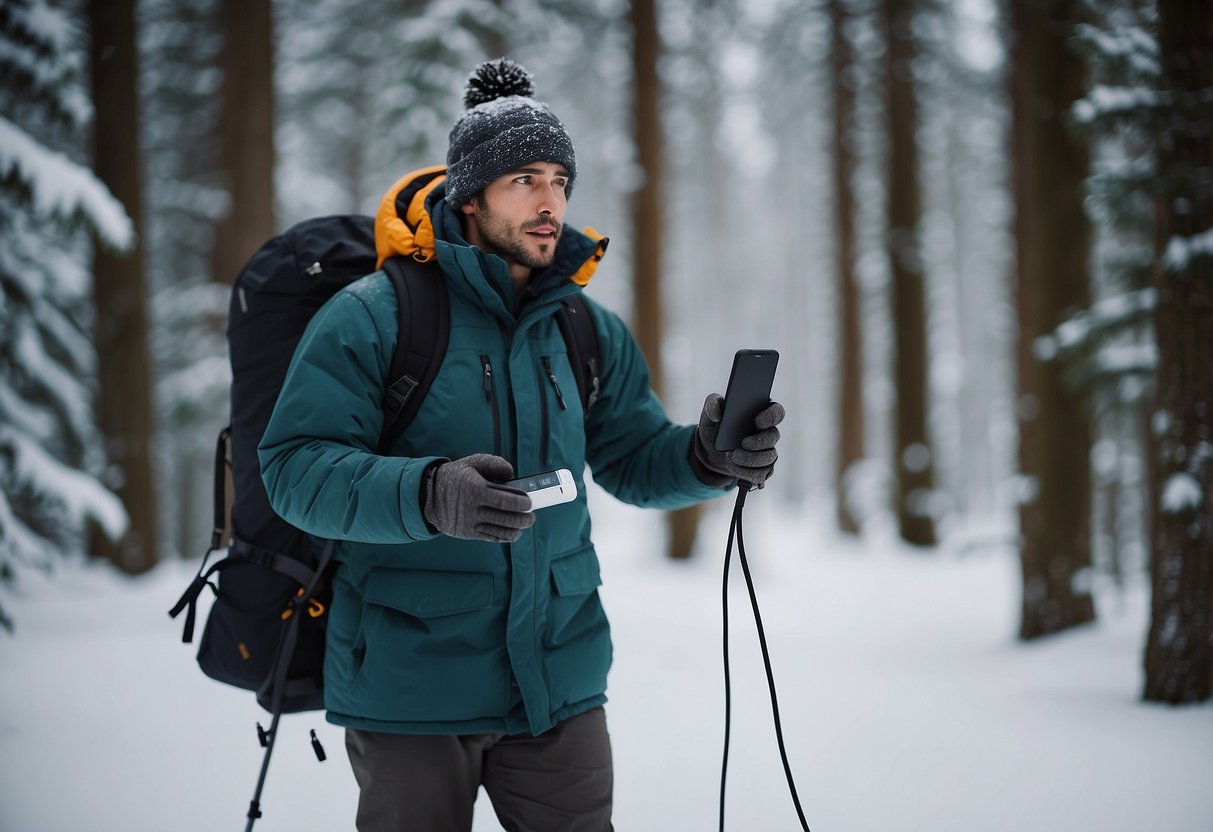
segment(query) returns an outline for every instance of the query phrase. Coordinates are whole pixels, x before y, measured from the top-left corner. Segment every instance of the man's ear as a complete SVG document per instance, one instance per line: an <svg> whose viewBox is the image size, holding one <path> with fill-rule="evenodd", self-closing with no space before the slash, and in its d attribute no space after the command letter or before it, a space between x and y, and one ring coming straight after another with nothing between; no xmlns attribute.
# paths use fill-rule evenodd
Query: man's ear
<svg viewBox="0 0 1213 832"><path fill-rule="evenodd" d="M475 213L476 209L475 199L474 197L463 204L460 208L462 213L469 216Z"/></svg>

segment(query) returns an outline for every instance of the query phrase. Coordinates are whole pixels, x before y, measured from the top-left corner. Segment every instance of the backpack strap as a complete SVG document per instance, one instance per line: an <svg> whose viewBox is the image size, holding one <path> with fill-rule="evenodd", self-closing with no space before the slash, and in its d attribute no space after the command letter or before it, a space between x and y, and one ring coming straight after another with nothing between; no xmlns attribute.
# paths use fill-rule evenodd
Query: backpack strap
<svg viewBox="0 0 1213 832"><path fill-rule="evenodd" d="M564 298L556 314L558 326L566 344L569 358L576 380L584 412L587 418L590 410L600 395L600 373L601 365L599 344L596 329L583 297L577 292Z"/></svg>
<svg viewBox="0 0 1213 832"><path fill-rule="evenodd" d="M386 388L383 406L384 418L377 452L384 455L392 442L414 418L437 373L447 348L450 328L449 298L445 281L436 265L425 265L407 257L397 256L387 259L382 266L396 291L398 312L398 334L388 376L391 381Z"/></svg>

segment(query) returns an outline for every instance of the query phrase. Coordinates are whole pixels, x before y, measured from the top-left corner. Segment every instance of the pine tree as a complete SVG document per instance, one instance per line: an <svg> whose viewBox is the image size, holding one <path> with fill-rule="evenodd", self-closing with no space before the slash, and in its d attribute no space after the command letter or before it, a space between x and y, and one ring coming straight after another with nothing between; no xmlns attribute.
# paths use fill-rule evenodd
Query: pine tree
<svg viewBox="0 0 1213 832"><path fill-rule="evenodd" d="M37 0L0 5L0 184L0 415L0 581L13 581L22 568L50 568L57 556L82 554L86 548L88 522L95 522L112 541L123 535L128 521L119 500L98 480L105 462L93 416L89 383L96 365L89 333L88 227L106 244L122 249L132 242L132 225L119 203L78 159L92 107L78 77L83 57L80 27L65 13ZM12 623L0 608L0 624L11 629Z"/></svg>
<svg viewBox="0 0 1213 832"><path fill-rule="evenodd" d="M769 172L753 187L736 187L734 179L748 182L744 168L724 177L725 211L731 223L715 235L733 258L729 272L746 275L740 285L751 287L756 276L767 278L745 312L767 332L778 335L784 356L777 381L781 397L808 410L789 409L797 428L785 430L780 443L779 489L799 503L818 493L833 493L841 527L861 528L892 510L888 476L887 403L872 401L873 379L882 379L888 367L889 339L884 221L886 129L883 121L880 1L861 0L821 3L803 1L785 4L769 19L753 19L762 68L749 88L734 89L723 107L730 132L738 100L752 99L764 121L758 129L745 131L746 140L725 148L725 156L771 154ZM845 70L833 63L838 54L847 54ZM736 240L755 240L752 246L736 246ZM732 205L745 199L743 211Z"/></svg>
<svg viewBox="0 0 1213 832"><path fill-rule="evenodd" d="M96 318L92 333L97 357L96 413L112 475L112 486L122 500L131 524L119 545L109 545L102 535L94 535L91 546L124 570L133 573L148 570L159 561L158 495L153 468L153 409L147 284L142 235L143 227L142 161L139 144L138 67L134 0L91 0L87 3L92 94L96 112L93 133L93 170L121 201L136 227L137 239L131 249L120 256L99 245L93 260L93 296Z"/></svg>
<svg viewBox="0 0 1213 832"><path fill-rule="evenodd" d="M508 32L512 18L496 3L480 0L454 4L425 0L394 0L388 3L286 0L279 3L279 85L282 148L280 192L284 225L318 214L348 211L373 212L386 188L408 169L445 162L447 133L462 108L461 95L466 75L491 52L514 40Z"/></svg>
<svg viewBox="0 0 1213 832"><path fill-rule="evenodd" d="M831 151L833 170L833 207L836 244L835 266L838 300L838 345L839 379L837 434L838 438L834 485L837 527L845 533L858 534L860 526L848 498L850 474L865 456L865 409L863 399L863 343L861 325L861 292L856 273L857 250L855 193L852 181L857 160L852 134L855 127L856 86L854 48L847 32L849 11L845 0L829 0L831 85L833 94Z"/></svg>
<svg viewBox="0 0 1213 832"><path fill-rule="evenodd" d="M931 428L938 486L933 493L933 513L953 545L985 547L992 523L1003 528L1010 520L1005 484L1013 475L1013 453L1004 438L1012 435L1013 333L1008 325L1014 314L1007 282L1012 250L1006 233L1009 171L1005 135L1011 107L1004 93L1007 54L994 43L1004 22L988 7L984 15L957 3L927 3L915 24L921 50L915 69L922 117L923 257L930 278L926 287L931 357Z"/></svg>
<svg viewBox="0 0 1213 832"><path fill-rule="evenodd" d="M1017 265L1016 288L1019 333L1017 367L1020 473L1031 486L1021 503L1020 516L1023 585L1020 637L1026 640L1054 633L1091 621L1096 614L1090 591L1090 423L1082 393L1069 383L1058 363L1041 360L1040 336L1048 334L1074 312L1089 305L1088 268L1090 229L1083 211L1083 184L1088 165L1088 143L1068 129L1066 114L1084 89L1082 60L1070 50L1066 37L1076 22L1076 4L1031 1L1010 4L1013 33L1011 85L1013 109L1012 140L1016 218Z"/></svg>
<svg viewBox="0 0 1213 832"><path fill-rule="evenodd" d="M928 431L929 393L927 381L927 341L926 276L921 247L922 196L919 182L918 115L913 68L916 52L914 30L915 0L884 0L882 8L886 46L885 71L888 141L887 249L890 264L894 331L896 340L894 359L897 399L894 453L897 484L896 501L901 537L915 546L934 546L936 539L932 509L934 463Z"/></svg>
<svg viewBox="0 0 1213 832"><path fill-rule="evenodd" d="M230 376L222 325L227 313L231 289L210 280L215 230L227 201L219 176L219 124L221 108L219 54L223 44L217 0L141 0L137 7L141 71L141 146L146 187L143 239L152 294L152 338L156 380L157 466L162 488L161 528L173 531L165 543L180 553L195 553L210 536L209 485L215 432L226 418Z"/></svg>
<svg viewBox="0 0 1213 832"><path fill-rule="evenodd" d="M643 183L634 194L632 235L634 240L633 277L634 294L633 315L636 337L648 363L654 391L660 396L664 390L664 375L661 357L662 329L661 277L664 216L662 205L663 172L664 168L663 133L660 115L661 85L658 70L661 48L655 0L642 0L631 5L631 18L634 31L633 59L634 63L634 126L638 160L644 177Z"/></svg>
<svg viewBox="0 0 1213 832"><path fill-rule="evenodd" d="M275 56L271 0L220 0L220 19L224 40L220 56L223 107L220 123L220 165L222 185L228 196L226 208L215 229L213 280L230 286L248 258L277 231L274 206L275 148L275 100L273 69Z"/></svg>
<svg viewBox="0 0 1213 832"><path fill-rule="evenodd" d="M1145 566L1144 554L1152 521L1148 486L1153 455L1148 419L1154 408L1157 356L1151 323L1156 296L1152 287L1154 208L1151 192L1157 166L1148 111L1139 91L1157 86L1158 60L1150 7L1131 0L1097 0L1083 12L1084 21L1075 26L1075 44L1084 51L1091 75L1087 92L1073 107L1069 115L1091 145L1091 169L1086 182L1086 210L1095 233L1091 259L1092 303L1037 339L1037 358L1062 367L1071 384L1083 392L1093 416L1093 557L1100 570L1118 579Z"/></svg>
<svg viewBox="0 0 1213 832"><path fill-rule="evenodd" d="M1153 594L1152 621L1145 659L1146 699L1174 703L1200 702L1213 698L1213 102L1213 5L1176 0L1160 0L1158 22L1161 80L1155 100L1167 104L1158 133L1157 241L1153 280L1157 296L1155 327L1158 348L1157 473L1157 521L1153 542Z"/></svg>

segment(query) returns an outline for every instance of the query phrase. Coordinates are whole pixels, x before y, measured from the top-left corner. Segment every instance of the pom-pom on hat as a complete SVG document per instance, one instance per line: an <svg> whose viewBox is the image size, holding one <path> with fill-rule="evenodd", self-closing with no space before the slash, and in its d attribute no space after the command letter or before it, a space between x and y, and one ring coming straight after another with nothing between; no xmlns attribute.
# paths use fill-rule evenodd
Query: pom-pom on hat
<svg viewBox="0 0 1213 832"><path fill-rule="evenodd" d="M532 98L534 90L531 76L522 66L507 58L480 64L468 78L464 94L465 113L457 120L450 133L447 160L446 201L457 209L498 177L535 162L548 162L563 165L569 173L566 195L570 195L576 173L575 152L572 143L560 122L546 104Z"/></svg>

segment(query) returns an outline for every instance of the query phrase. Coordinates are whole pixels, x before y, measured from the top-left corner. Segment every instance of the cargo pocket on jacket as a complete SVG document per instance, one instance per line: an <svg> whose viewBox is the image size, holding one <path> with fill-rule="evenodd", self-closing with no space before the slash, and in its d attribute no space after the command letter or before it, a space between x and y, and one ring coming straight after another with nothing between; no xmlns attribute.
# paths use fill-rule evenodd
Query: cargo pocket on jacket
<svg viewBox="0 0 1213 832"><path fill-rule="evenodd" d="M599 564L593 546L588 546L552 561L551 566L552 593L549 604L549 620L545 642L547 647L559 647L589 632L607 625L596 590L602 583Z"/></svg>
<svg viewBox="0 0 1213 832"><path fill-rule="evenodd" d="M503 714L507 706L504 683L494 683L495 676L502 676L504 640L494 603L493 576L488 573L374 568L364 594L365 653L354 687L354 695L364 712L356 715L386 721L459 721Z"/></svg>

